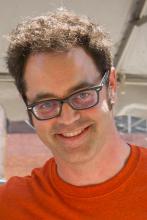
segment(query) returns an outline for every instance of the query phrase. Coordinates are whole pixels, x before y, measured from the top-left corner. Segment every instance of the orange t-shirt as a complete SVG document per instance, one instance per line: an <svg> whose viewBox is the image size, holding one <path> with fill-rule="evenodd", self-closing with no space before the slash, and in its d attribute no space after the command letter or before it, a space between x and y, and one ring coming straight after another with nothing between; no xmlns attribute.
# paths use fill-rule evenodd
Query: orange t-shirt
<svg viewBox="0 0 147 220"><path fill-rule="evenodd" d="M0 220L99 220L147 220L147 149L143 148L139 148L135 146L131 146L131 154L125 166L117 175L105 182L100 184L89 186L79 187L66 183L57 175L56 166L54 159L50 159L43 168L38 169L34 169L31 176L23 177L13 177L4 185L0 187Z"/></svg>

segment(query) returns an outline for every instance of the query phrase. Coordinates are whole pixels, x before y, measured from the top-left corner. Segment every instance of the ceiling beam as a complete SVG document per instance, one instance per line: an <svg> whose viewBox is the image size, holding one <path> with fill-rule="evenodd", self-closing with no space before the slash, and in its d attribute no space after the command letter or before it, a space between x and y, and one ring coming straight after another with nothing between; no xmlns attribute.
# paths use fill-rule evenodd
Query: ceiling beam
<svg viewBox="0 0 147 220"><path fill-rule="evenodd" d="M147 15L143 16L136 22L137 27L138 26L140 26L146 23L147 23Z"/></svg>
<svg viewBox="0 0 147 220"><path fill-rule="evenodd" d="M129 21L124 32L123 36L121 40L120 46L119 46L117 51L114 57L114 66L117 68L119 62L122 56L129 39L131 35L135 25L137 25L140 20L140 18L142 10L143 10L146 0L135 0L137 1L133 1L132 8L132 13L131 13ZM138 24L140 25L144 22L146 21L147 18L143 18L146 19L144 20L143 21L141 18L142 22Z"/></svg>

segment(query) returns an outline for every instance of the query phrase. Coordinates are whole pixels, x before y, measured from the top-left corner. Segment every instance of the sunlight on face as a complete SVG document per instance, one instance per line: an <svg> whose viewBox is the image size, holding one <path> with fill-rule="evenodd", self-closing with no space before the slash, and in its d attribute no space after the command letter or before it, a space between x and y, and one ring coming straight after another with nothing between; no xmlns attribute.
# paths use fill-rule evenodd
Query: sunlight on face
<svg viewBox="0 0 147 220"><path fill-rule="evenodd" d="M102 100L102 102L101 106L102 110L106 113L110 111L109 109L108 102L107 100Z"/></svg>

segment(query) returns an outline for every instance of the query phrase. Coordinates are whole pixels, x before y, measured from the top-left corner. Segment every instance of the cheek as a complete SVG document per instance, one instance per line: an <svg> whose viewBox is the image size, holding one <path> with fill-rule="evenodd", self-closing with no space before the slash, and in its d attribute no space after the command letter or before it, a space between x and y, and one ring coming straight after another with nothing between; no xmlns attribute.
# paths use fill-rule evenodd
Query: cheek
<svg viewBox="0 0 147 220"><path fill-rule="evenodd" d="M109 114L110 110L109 109L108 101L106 97L102 97L99 101L99 103L95 106L89 109L88 108L87 114L91 115L91 117L99 118L100 117L103 115L105 115Z"/></svg>
<svg viewBox="0 0 147 220"><path fill-rule="evenodd" d="M93 121L97 129L99 127L102 129L103 126L104 128L107 123L110 117L110 112L108 104L108 101L105 99L104 99L100 101L97 105L92 108L87 110L83 115L84 118L84 116L86 117Z"/></svg>
<svg viewBox="0 0 147 220"><path fill-rule="evenodd" d="M36 119L33 119L33 123L37 133L39 136L45 136L47 132L48 134L51 132L49 132L52 126L52 125L51 121L48 120L44 121L40 121Z"/></svg>

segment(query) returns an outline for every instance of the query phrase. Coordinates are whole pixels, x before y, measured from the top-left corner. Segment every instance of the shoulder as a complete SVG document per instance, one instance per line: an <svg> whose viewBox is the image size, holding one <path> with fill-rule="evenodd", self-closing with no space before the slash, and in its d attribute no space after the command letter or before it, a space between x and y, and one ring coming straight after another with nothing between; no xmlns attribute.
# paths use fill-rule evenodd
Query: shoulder
<svg viewBox="0 0 147 220"><path fill-rule="evenodd" d="M135 152L132 154L136 155L137 160L140 162L142 162L146 164L147 162L147 147L139 146L131 144L130 146L132 150L132 152Z"/></svg>
<svg viewBox="0 0 147 220"><path fill-rule="evenodd" d="M19 177L15 176L16 177L11 177L6 183L0 186L0 205L1 207L1 202L5 201L10 203L14 201L14 200L16 197L19 201L19 198L24 199L26 199L30 197L34 191L34 188L39 191L39 190L46 181L47 172L51 163L52 159L51 159L47 161L43 167L33 169L31 175L23 177Z"/></svg>
<svg viewBox="0 0 147 220"><path fill-rule="evenodd" d="M139 146L134 146L136 145L132 146L135 150L136 154L136 157L135 158L137 162L134 164L136 164L135 166L134 173L138 180L139 181L143 183L145 185L146 182L147 184L147 148Z"/></svg>
<svg viewBox="0 0 147 220"><path fill-rule="evenodd" d="M147 147L138 146L134 146L139 150L139 153L142 160L144 158L147 159Z"/></svg>
<svg viewBox="0 0 147 220"><path fill-rule="evenodd" d="M147 167L147 147L138 147L140 154L140 160L145 166L146 164L146 169Z"/></svg>
<svg viewBox="0 0 147 220"><path fill-rule="evenodd" d="M20 196L24 195L23 196L25 195L26 197L26 193L28 189L28 179L31 177L11 177L6 183L0 186L0 205L1 207L1 202L4 203L14 202L12 201L16 198L22 197Z"/></svg>
<svg viewBox="0 0 147 220"><path fill-rule="evenodd" d="M17 208L20 202L21 204L21 198L24 199L24 197L27 197L26 188L27 190L26 183L27 185L26 177L12 177L4 184L0 186L0 208L1 206L0 218L2 218L7 219L6 217L4 218L4 216L10 215L9 214L10 209L13 212L15 209L17 205Z"/></svg>
<svg viewBox="0 0 147 220"><path fill-rule="evenodd" d="M147 147L138 146L138 147L142 153L143 154L147 155Z"/></svg>
<svg viewBox="0 0 147 220"><path fill-rule="evenodd" d="M139 154L139 156L141 159L145 157L146 159L147 153L147 147L140 146L132 144L130 144L132 150L135 151L135 154Z"/></svg>

